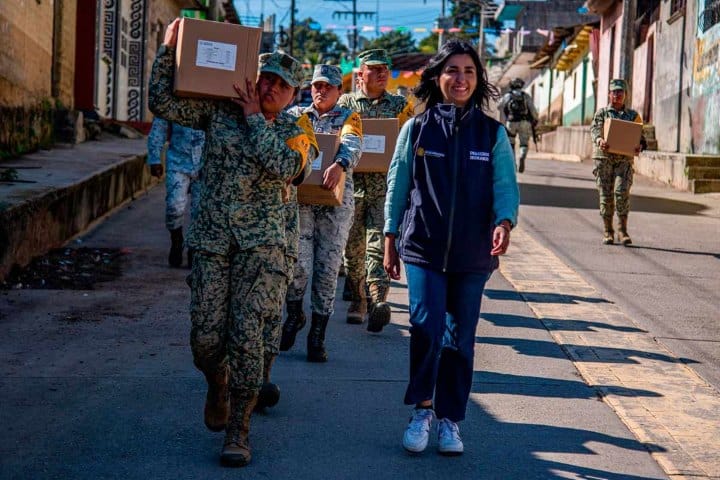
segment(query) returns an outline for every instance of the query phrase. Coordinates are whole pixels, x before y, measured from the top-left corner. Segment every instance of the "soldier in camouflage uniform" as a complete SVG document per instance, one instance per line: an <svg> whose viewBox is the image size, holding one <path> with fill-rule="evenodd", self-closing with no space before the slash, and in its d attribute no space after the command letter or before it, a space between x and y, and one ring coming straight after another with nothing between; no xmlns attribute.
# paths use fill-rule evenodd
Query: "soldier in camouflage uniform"
<svg viewBox="0 0 720 480"><path fill-rule="evenodd" d="M299 125L298 119L283 112L292 99L302 78L300 63L285 54L274 53L261 58L257 82L246 78L243 86L235 85L238 97L231 101L181 98L172 94L178 24L177 19L169 25L154 64L150 81L149 106L154 114L185 126L206 131L202 177L202 193L198 214L188 233L187 245L195 251L191 275L191 347L195 364L204 374L208 384L205 411L205 425L213 431L227 430L220 458L222 465L243 466L251 460L248 438L250 419L263 379L264 358L263 323L270 309L275 308L279 288L286 280L284 194L286 184L301 175L312 151L315 133Z"/></svg>
<svg viewBox="0 0 720 480"><path fill-rule="evenodd" d="M166 153L166 226L171 235L171 246L168 258L169 266L178 267L182 266L184 216L188 203L188 194L190 194L190 207L191 219L195 217L200 195L200 184L198 177L201 166L201 162L204 139L204 132L187 128L157 117L153 120L148 139L148 153L147 160L152 175L159 178L163 175L163 166L161 162L161 153L167 141L168 145ZM191 250L188 250L188 266L191 266Z"/></svg>
<svg viewBox="0 0 720 480"><path fill-rule="evenodd" d="M363 323L364 313L368 313L368 331L378 332L390 322L391 310L386 300L389 288L389 279L383 268L384 246L383 230L384 222L384 206L386 190L386 175L382 173L354 173L355 213L345 252L346 285L351 292L351 304L348 310L347 322L353 324ZM359 113L362 118L398 118L400 125L413 116L413 107L402 95L390 95L386 90L390 60L385 50L381 49L366 50L360 53L359 90L353 93L342 95L337 105L349 108ZM370 294L370 305L367 304L365 287L366 283Z"/></svg>
<svg viewBox="0 0 720 480"><path fill-rule="evenodd" d="M346 172L342 205L336 207L320 205L300 205L300 255L294 278L286 296L287 316L283 329L280 350L289 350L294 343L297 332L305 325L302 303L310 275L312 275L312 290L311 299L312 321L307 340L307 360L313 362L324 362L328 360L324 342L326 326L333 311L338 274L352 219L354 207L352 170L359 160L362 147L362 121L357 113L337 105L342 86L342 75L339 67L328 65L316 65L311 86L313 104L308 107L293 107L289 113L299 116L304 114L310 117L316 133L340 134L340 145L333 164L324 171L324 187L333 190L341 178L342 172Z"/></svg>
<svg viewBox="0 0 720 480"><path fill-rule="evenodd" d="M624 245L628 245L632 242L627 230L627 223L630 204L630 191L633 181L633 157L608 152L609 146L603 137L605 119L613 118L642 124L642 119L636 111L625 107L625 100L627 92L627 83L621 79L612 79L609 84L609 105L597 111L594 116L591 127L591 135L593 146L594 174L598 188L600 201L600 213L604 223L603 244L614 244L613 218L616 209L619 221L618 241ZM641 144L637 146L636 154L646 147L645 139L641 137Z"/></svg>

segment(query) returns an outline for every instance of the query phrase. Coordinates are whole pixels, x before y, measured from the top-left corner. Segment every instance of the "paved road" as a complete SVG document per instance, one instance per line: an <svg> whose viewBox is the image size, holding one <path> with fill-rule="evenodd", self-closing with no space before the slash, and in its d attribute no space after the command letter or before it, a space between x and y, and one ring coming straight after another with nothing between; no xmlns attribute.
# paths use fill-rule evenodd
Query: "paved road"
<svg viewBox="0 0 720 480"><path fill-rule="evenodd" d="M490 281L478 330L475 381L467 418L461 425L467 451L463 457L448 459L435 454L433 442L424 456L408 457L399 445L408 410L401 402L405 385L408 332L405 283L397 282L390 293L394 308L393 323L379 336L342 323L346 302L339 301L327 335L331 361L323 366L305 362L302 336L295 349L279 358L274 376L283 391L280 405L253 420L252 439L256 454L252 465L241 472L224 470L216 465L222 436L205 430L201 418L204 389L202 378L193 368L189 352L186 271L165 268L167 240L162 221L162 190L157 188L111 218L81 240L85 246L128 247L123 276L92 291L0 291L0 389L2 393L0 457L0 478L359 478L438 478L521 479L565 478L646 479L669 478L657 461L682 459L662 445L668 438L638 436L640 426L623 421L620 399L651 400L665 397L660 384L650 388L626 388L617 375L588 382L588 375L599 375L605 362L583 362L581 348L569 349L566 333L628 333L638 342L649 329L632 325L636 319L610 293L597 286L588 271L567 261L565 250L556 251L540 220L544 214L556 228L568 225L557 207L535 206L542 202L575 202L554 185L545 194L529 183L558 182L557 173L569 168L579 179L587 174L587 166L549 162L529 162L524 187L523 228L514 234L517 247ZM588 220L567 229L574 249L586 248L591 257L599 233L580 232L596 225L589 207L572 211ZM557 304L583 306L583 316L563 324ZM628 359L627 349L606 346L604 356ZM679 364L670 351L650 358L673 367ZM525 259L546 265L532 279ZM633 236L642 245L641 222ZM570 284L577 298L561 290ZM539 190L534 202L527 188ZM587 185L579 195L588 201ZM560 272L560 278L545 275L549 271ZM613 368L634 363L614 362ZM698 359L696 352L683 357Z"/></svg>

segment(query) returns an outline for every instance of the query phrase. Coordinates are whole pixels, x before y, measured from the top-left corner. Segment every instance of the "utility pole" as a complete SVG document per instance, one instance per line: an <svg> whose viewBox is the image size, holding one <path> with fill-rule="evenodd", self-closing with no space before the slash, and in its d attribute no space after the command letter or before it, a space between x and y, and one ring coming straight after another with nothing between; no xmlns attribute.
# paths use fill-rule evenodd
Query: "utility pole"
<svg viewBox="0 0 720 480"><path fill-rule="evenodd" d="M441 7L441 15L438 24L439 33L438 34L438 52L442 46L444 42L444 32L446 24L445 19L445 0L442 0Z"/></svg>
<svg viewBox="0 0 720 480"><path fill-rule="evenodd" d="M619 72L619 76L624 79L629 83L632 82L634 49L634 25L637 8L637 0L625 0L623 3L623 16L621 26L622 39L620 65ZM630 98L629 91L627 101L629 104Z"/></svg>
<svg viewBox="0 0 720 480"><path fill-rule="evenodd" d="M352 1L352 10L337 10L332 13L332 18L345 18L348 16L352 16L353 28L353 33L351 49L352 55L355 56L357 52L358 38L358 34L357 21L358 17L372 19L378 12L368 11L357 11L357 0L325 0L328 1L334 1L341 2Z"/></svg>
<svg viewBox="0 0 720 480"><path fill-rule="evenodd" d="M289 47L289 56L293 56L294 41L295 21L296 0L291 0L290 19L290 24Z"/></svg>

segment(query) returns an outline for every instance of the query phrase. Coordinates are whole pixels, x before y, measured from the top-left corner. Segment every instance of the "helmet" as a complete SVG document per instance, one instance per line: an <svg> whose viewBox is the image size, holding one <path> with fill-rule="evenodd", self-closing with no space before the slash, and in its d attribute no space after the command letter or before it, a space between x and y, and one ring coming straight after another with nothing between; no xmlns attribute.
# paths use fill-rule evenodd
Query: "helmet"
<svg viewBox="0 0 720 480"><path fill-rule="evenodd" d="M523 80L519 78L514 78L516 79L511 80L510 84L511 89L521 89L526 84Z"/></svg>

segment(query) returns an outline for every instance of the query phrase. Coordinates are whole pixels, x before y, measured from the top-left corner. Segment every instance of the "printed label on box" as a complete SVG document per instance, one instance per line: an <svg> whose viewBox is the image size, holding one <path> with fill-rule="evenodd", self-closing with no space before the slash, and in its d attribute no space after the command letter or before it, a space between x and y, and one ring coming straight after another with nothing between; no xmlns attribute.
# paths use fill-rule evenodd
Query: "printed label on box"
<svg viewBox="0 0 720 480"><path fill-rule="evenodd" d="M321 151L316 159L313 161L312 166L312 170L321 170L322 167L323 153L325 153Z"/></svg>
<svg viewBox="0 0 720 480"><path fill-rule="evenodd" d="M363 135L363 152L371 153L384 154L385 152L385 135Z"/></svg>
<svg viewBox="0 0 720 480"><path fill-rule="evenodd" d="M235 71L237 52L237 45L204 40L198 40L196 62L196 66L211 68L229 71Z"/></svg>

